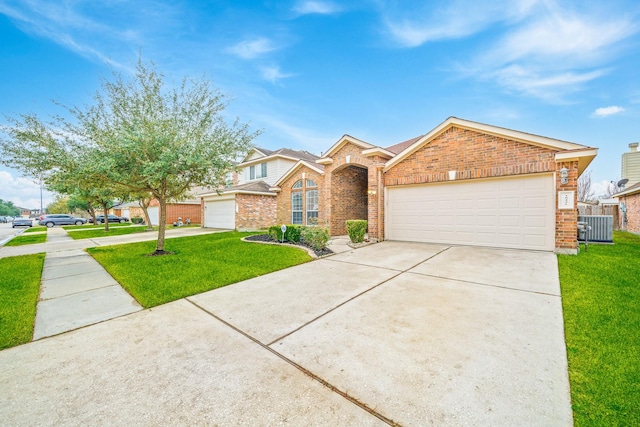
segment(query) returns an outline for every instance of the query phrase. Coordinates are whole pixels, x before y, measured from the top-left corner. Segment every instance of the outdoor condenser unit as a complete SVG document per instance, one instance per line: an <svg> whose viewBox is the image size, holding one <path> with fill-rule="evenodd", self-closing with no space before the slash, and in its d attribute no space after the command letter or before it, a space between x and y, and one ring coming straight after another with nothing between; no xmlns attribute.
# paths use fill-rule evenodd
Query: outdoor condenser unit
<svg viewBox="0 0 640 427"><path fill-rule="evenodd" d="M586 237L592 242L605 242L609 243L613 242L613 215L578 215L578 222L586 222L592 229L588 231L589 235L585 236L586 231L581 230L578 234L578 241L584 241Z"/></svg>

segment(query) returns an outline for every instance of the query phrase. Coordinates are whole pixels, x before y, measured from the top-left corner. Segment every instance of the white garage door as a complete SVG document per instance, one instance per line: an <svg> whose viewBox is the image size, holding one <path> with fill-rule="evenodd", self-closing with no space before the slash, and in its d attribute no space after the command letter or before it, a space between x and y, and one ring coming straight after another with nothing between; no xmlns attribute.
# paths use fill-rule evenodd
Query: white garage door
<svg viewBox="0 0 640 427"><path fill-rule="evenodd" d="M155 226L159 225L159 207L157 206L155 207L148 207L147 209L151 223L151 224Z"/></svg>
<svg viewBox="0 0 640 427"><path fill-rule="evenodd" d="M463 181L388 188L385 221L386 238L392 240L429 242L541 250L553 250L555 246L555 205L553 175L536 175L524 177L471 181Z"/></svg>
<svg viewBox="0 0 640 427"><path fill-rule="evenodd" d="M205 202L204 221L204 227L212 228L235 229L235 198L233 199L210 201Z"/></svg>

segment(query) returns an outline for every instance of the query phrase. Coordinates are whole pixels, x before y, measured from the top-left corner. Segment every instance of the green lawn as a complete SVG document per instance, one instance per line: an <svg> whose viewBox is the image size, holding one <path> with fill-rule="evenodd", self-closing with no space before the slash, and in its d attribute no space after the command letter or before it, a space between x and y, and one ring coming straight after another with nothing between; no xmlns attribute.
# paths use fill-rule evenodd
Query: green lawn
<svg viewBox="0 0 640 427"><path fill-rule="evenodd" d="M34 327L37 301L39 293L40 281L45 255L41 254L4 258L0 258L0 350L6 348L22 344L31 341Z"/></svg>
<svg viewBox="0 0 640 427"><path fill-rule="evenodd" d="M29 228L26 231L25 229L25 233L38 232L45 232L47 231L47 227L43 226L36 226Z"/></svg>
<svg viewBox="0 0 640 427"><path fill-rule="evenodd" d="M148 232L147 227L142 227L138 226L132 227L112 227L116 224L111 224L108 232L103 229L105 228L77 229L68 231L68 235L74 239L83 239L101 237L116 236L137 233ZM153 230L157 230L156 226Z"/></svg>
<svg viewBox="0 0 640 427"><path fill-rule="evenodd" d="M589 245L588 251L583 250L578 256L558 256L564 315L572 402L576 426L629 426L640 425L640 236L617 231L614 235L615 245Z"/></svg>
<svg viewBox="0 0 640 427"><path fill-rule="evenodd" d="M91 248L87 251L142 305L148 308L206 291L306 262L312 259L306 251L289 247L242 242L241 238L252 233L226 232L190 237L167 239L165 250L175 252L175 255L155 256L146 256L155 250L155 241L116 246Z"/></svg>
<svg viewBox="0 0 640 427"><path fill-rule="evenodd" d="M6 246L18 246L32 244L43 243L46 241L47 233L43 233L41 234L29 234L25 235L25 234L20 235L13 238L4 245Z"/></svg>
<svg viewBox="0 0 640 427"><path fill-rule="evenodd" d="M95 225L91 223L85 223L87 224L77 226L73 225L62 226L63 229L68 231L79 230L103 229L104 229L105 225L103 224L99 224ZM110 223L108 228L115 227L124 227L131 226L131 223Z"/></svg>

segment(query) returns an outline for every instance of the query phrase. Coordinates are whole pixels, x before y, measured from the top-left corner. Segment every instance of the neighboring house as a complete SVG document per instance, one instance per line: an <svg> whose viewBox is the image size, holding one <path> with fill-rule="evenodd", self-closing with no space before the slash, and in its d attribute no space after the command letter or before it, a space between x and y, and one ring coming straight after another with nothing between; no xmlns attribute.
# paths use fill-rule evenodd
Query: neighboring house
<svg viewBox="0 0 640 427"><path fill-rule="evenodd" d="M346 235L345 221L349 219L368 219L368 238L541 250L577 254L577 179L597 154L597 149L577 144L451 117L426 134L385 148L345 135L339 140L318 160L300 159L272 185L268 194L276 193L276 218L270 221L272 207L258 215L263 222L244 223L245 228L259 228L282 223L326 223L332 235ZM249 155L246 162L259 163L260 156Z"/></svg>
<svg viewBox="0 0 640 427"><path fill-rule="evenodd" d="M305 151L298 151L285 148L273 151L261 148L253 148L238 166L237 183L218 190L201 194L203 226L211 228L250 230L265 228L275 224L276 216L276 199L277 193L271 190L271 186L300 161L314 163L319 157Z"/></svg>
<svg viewBox="0 0 640 427"><path fill-rule="evenodd" d="M639 142L629 143L630 150L627 152L622 154L621 159L621 179L628 179L627 185L630 186L640 182L640 151L638 151Z"/></svg>
<svg viewBox="0 0 640 427"><path fill-rule="evenodd" d="M619 200L619 222L621 229L636 233L640 233L640 182L639 182L612 196Z"/></svg>
<svg viewBox="0 0 640 427"><path fill-rule="evenodd" d="M200 186L193 186L189 192L188 198L184 200L167 203L166 224L173 224L180 218L184 221L190 219L192 224L202 224L200 195L211 192L211 188ZM136 217L145 218L143 211L138 202L130 202L114 207L113 213L117 215L132 218ZM159 202L155 199L151 201L148 208L148 212L152 225L159 225L160 211Z"/></svg>

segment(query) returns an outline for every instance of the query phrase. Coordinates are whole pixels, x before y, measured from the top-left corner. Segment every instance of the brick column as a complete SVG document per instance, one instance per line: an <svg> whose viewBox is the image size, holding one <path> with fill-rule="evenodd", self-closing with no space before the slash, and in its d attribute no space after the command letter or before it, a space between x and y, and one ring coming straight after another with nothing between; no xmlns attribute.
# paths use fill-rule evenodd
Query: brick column
<svg viewBox="0 0 640 427"><path fill-rule="evenodd" d="M560 161L556 163L556 172L555 176L556 192L555 204L556 208L555 213L556 224L555 233L555 247L557 253L570 254L578 254L577 229L577 219L578 215L577 211L578 193L577 195L578 183L578 160L571 161ZM559 200L558 193L563 191L572 191L574 194L573 207L570 209L559 209ZM561 184L560 170L564 167L568 168L568 183L564 185Z"/></svg>

